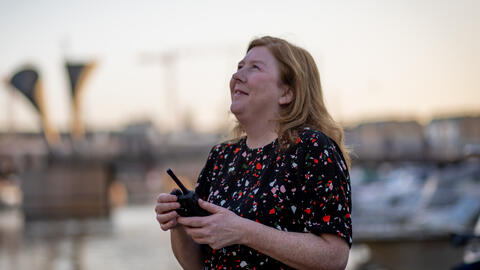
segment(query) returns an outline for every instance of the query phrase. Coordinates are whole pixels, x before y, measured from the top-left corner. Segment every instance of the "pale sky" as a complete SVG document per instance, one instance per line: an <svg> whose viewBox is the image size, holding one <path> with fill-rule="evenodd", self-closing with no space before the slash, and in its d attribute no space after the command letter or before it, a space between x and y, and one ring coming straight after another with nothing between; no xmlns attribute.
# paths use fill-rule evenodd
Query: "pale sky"
<svg viewBox="0 0 480 270"><path fill-rule="evenodd" d="M174 0L154 1L124 1L0 0L0 78L9 78L15 71L28 64L38 68L45 89L50 118L55 126L63 131L68 130L70 119L70 101L66 70L63 64L65 58L73 60L96 60L98 65L85 85L83 105L85 124L92 129L118 129L130 122L150 118L160 130L180 129L179 121L189 114L197 130L204 131L216 129L232 119L228 114L230 101L228 83L250 40L255 37L266 35L282 37L311 51L319 67L327 105L335 119L347 123L371 119L416 118L425 121L438 114L480 113L480 0L424 0L278 1L235 1L221 0L199 1ZM40 130L39 118L24 97L2 84L0 88L0 131L7 131L12 125L15 130ZM159 55L172 52L177 52L177 65L167 70Z"/></svg>

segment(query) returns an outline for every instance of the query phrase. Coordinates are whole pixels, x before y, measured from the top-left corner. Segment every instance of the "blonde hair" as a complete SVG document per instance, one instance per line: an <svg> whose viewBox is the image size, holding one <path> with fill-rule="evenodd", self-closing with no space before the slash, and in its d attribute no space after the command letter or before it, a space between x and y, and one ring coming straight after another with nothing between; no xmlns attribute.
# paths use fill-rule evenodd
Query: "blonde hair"
<svg viewBox="0 0 480 270"><path fill-rule="evenodd" d="M252 48L262 46L266 47L279 63L280 82L292 88L293 94L293 100L288 104L281 106L280 115L278 119L278 131L279 143L282 148L285 148L296 140L300 131L306 127L308 127L319 130L335 141L338 145L344 157L348 167L350 167L350 161L349 152L344 143L344 135L342 127L333 119L327 110L324 101L319 72L313 58L309 52L282 39L268 36L265 36L251 41L247 49L247 54ZM239 137L245 134L243 127L238 122L233 131L235 137Z"/></svg>

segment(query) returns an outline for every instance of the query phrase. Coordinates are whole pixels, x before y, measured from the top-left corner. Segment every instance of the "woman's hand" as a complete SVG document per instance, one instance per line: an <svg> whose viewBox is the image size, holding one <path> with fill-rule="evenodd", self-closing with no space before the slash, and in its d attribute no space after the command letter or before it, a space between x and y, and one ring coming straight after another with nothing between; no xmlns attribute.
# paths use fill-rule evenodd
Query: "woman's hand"
<svg viewBox="0 0 480 270"><path fill-rule="evenodd" d="M155 209L156 214L156 218L160 225L162 230L166 231L176 226L177 222L178 213L174 210L180 207L180 203L177 202L177 196L165 193L161 193L157 198L157 203Z"/></svg>
<svg viewBox="0 0 480 270"><path fill-rule="evenodd" d="M243 236L242 225L244 226L245 220L229 210L211 203L199 199L199 206L211 213L213 215L202 217L180 217L177 219L178 223L184 225L187 234L198 244L207 244L214 249L218 249L235 244L240 244Z"/></svg>

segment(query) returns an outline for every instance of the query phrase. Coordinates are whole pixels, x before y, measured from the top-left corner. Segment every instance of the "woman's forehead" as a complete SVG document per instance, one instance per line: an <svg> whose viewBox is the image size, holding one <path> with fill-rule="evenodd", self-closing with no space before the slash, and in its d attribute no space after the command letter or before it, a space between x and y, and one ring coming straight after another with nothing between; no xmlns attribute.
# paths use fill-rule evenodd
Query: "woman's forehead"
<svg viewBox="0 0 480 270"><path fill-rule="evenodd" d="M264 46L260 46L258 47L254 47L248 51L244 58L240 61L243 62L261 62L267 65L275 64L275 59L274 57L268 49L268 48Z"/></svg>

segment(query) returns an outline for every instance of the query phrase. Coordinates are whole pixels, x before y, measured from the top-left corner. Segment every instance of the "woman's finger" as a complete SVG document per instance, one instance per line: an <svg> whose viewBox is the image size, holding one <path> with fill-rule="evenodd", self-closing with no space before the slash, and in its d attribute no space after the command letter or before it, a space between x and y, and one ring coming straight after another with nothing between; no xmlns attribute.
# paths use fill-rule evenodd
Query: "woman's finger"
<svg viewBox="0 0 480 270"><path fill-rule="evenodd" d="M195 227L203 227L207 224L206 223L205 219L209 217L179 217L178 219L178 223L182 224L182 225L194 228Z"/></svg>
<svg viewBox="0 0 480 270"><path fill-rule="evenodd" d="M170 221L171 220L176 219L178 217L178 213L175 212L177 211L173 211L163 214L157 214L156 218L157 220L160 224L164 224Z"/></svg>
<svg viewBox="0 0 480 270"><path fill-rule="evenodd" d="M225 210L226 209L222 207L206 201L199 199L198 202L200 207L204 209L213 214L220 212Z"/></svg>
<svg viewBox="0 0 480 270"><path fill-rule="evenodd" d="M210 237L209 236L204 234L203 232L199 231L201 229L195 228L189 228L185 227L185 230L186 232L196 243L201 244L210 244L210 240L209 242Z"/></svg>
<svg viewBox="0 0 480 270"><path fill-rule="evenodd" d="M175 202L177 201L177 196L170 194L166 193L162 193L158 195L157 200L158 203Z"/></svg>
<svg viewBox="0 0 480 270"><path fill-rule="evenodd" d="M177 202L168 202L166 203L157 203L156 207L155 208L155 212L159 214L165 213L179 208L182 206Z"/></svg>
<svg viewBox="0 0 480 270"><path fill-rule="evenodd" d="M176 220L173 219L166 223L162 224L160 224L162 230L166 231L176 226L177 224Z"/></svg>
<svg viewBox="0 0 480 270"><path fill-rule="evenodd" d="M210 244L210 243L207 238L197 237L199 238L195 237L192 237L193 240L198 244L208 244L206 245Z"/></svg>
<svg viewBox="0 0 480 270"><path fill-rule="evenodd" d="M193 238L203 238L207 236L204 229L203 228L199 228L185 227L185 232Z"/></svg>

